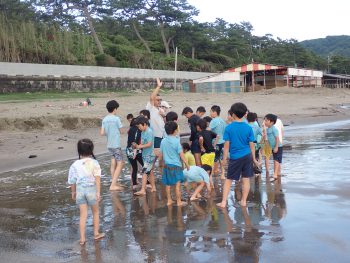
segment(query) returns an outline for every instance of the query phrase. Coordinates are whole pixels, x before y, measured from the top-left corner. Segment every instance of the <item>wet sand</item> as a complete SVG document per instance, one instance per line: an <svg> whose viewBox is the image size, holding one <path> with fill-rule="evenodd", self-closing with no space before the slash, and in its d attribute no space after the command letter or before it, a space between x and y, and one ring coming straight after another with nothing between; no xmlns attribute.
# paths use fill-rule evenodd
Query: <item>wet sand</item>
<svg viewBox="0 0 350 263"><path fill-rule="evenodd" d="M158 192L152 193L148 192L145 197L134 197L130 189L119 193L109 193L108 188L110 180L108 173L109 158L105 154L97 157L103 169L102 198L100 206L101 229L107 233L106 238L98 242L93 241L91 213L88 220L87 233L88 241L86 246L81 248L78 243L79 212L72 201L66 184L68 168L72 161L65 161L17 171L0 174L0 262L214 262L285 262L289 263L328 262L350 262L350 242L348 233L350 212L350 179L348 169L350 165L350 120L336 123L294 127L287 127L285 142L293 146L284 152L283 177L277 183L269 183L264 174L259 178L251 180L252 187L248 199L248 207L244 209L236 205L241 195L239 187L232 187L227 209L218 209L215 205L221 198L221 180L215 179L215 194L213 198L191 203L184 208L166 207L164 189L158 183ZM127 165L123 171L122 184L130 185L130 171Z"/></svg>
<svg viewBox="0 0 350 263"><path fill-rule="evenodd" d="M127 125L126 116L129 112L135 115L144 108L149 98L150 92L139 93L121 94L114 93L98 94L91 98L94 106L90 107L84 107L78 106L82 99L60 100L47 100L31 102L1 102L0 107L0 172L10 171L61 160L76 158L76 142L83 137L91 138L95 143L96 153L105 153L106 139L98 134L101 119L106 115L105 105L108 100L115 99L120 103L119 115L124 125ZM322 123L350 118L350 110L342 105L350 105L350 91L345 89L310 89L279 88L271 90L238 94L199 94L165 91L161 92L162 97L172 105L171 109L180 114L184 106L190 106L194 109L201 105L205 106L208 111L212 105L217 104L222 107L222 116L226 119L227 111L232 103L239 101L246 103L250 110L258 113L259 117L263 117L266 113L275 113L282 119L285 124L293 126L301 124ZM188 131L187 119L179 115L179 122L182 133ZM121 141L125 147L126 136L123 134ZM31 154L35 158L28 158Z"/></svg>

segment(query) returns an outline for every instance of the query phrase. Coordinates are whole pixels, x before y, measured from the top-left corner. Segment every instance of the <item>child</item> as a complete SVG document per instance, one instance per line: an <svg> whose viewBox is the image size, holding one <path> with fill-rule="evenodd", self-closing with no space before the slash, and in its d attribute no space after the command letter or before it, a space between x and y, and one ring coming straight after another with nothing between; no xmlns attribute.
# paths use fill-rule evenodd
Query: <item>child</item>
<svg viewBox="0 0 350 263"><path fill-rule="evenodd" d="M110 187L110 191L119 190L123 190L123 187L117 184L117 181L121 172L123 165L123 161L122 152L121 148L120 141L121 128L123 127L119 117L116 116L119 106L118 101L112 100L107 102L106 107L109 113L102 121L102 126L100 132L101 136L106 135L107 137L107 146L108 150L112 156L111 160L110 173L111 171L112 181Z"/></svg>
<svg viewBox="0 0 350 263"><path fill-rule="evenodd" d="M207 123L207 126L209 126L212 120L213 119L209 116L205 116L204 118L203 116L203 121L204 119Z"/></svg>
<svg viewBox="0 0 350 263"><path fill-rule="evenodd" d="M228 116L227 114L226 124L229 124L233 122L234 120L232 116L231 110L228 110Z"/></svg>
<svg viewBox="0 0 350 263"><path fill-rule="evenodd" d="M129 122L129 125L134 118L133 114L130 113L126 115L128 116L126 117L128 122Z"/></svg>
<svg viewBox="0 0 350 263"><path fill-rule="evenodd" d="M148 125L148 119L140 115L136 120L136 124L139 130L141 130L141 144L134 143L133 146L137 149L142 149L143 168L142 169L142 183L141 190L135 193L135 195L146 195L146 190L147 179L148 175L151 186L151 192L156 192L154 173L153 168L155 157L153 150L154 150L154 138L152 130Z"/></svg>
<svg viewBox="0 0 350 263"><path fill-rule="evenodd" d="M279 136L278 129L274 126L275 122L276 124L277 116L273 114L267 114L264 119L264 123L267 129L266 130L266 134L268 142L272 150L273 157L274 163L274 173L271 182L275 182L278 178L279 170L280 163L282 163L282 159L283 149L282 145L279 140ZM269 165L268 164L269 161L266 157L265 161L266 165L267 176L268 174L268 169Z"/></svg>
<svg viewBox="0 0 350 263"><path fill-rule="evenodd" d="M168 122L173 121L177 123L178 121L178 114L176 112L172 111L171 111L167 113L165 117L165 121ZM177 136L180 136L180 128L178 124Z"/></svg>
<svg viewBox="0 0 350 263"><path fill-rule="evenodd" d="M193 193L190 198L190 201L194 201L201 197L200 192L206 185L208 192L209 195L211 191L210 181L209 177L212 171L212 168L208 165L204 165L201 167L195 166L191 166L189 170L184 169L186 170L183 171L186 179L186 188L189 189L189 184L193 183L197 184L195 191Z"/></svg>
<svg viewBox="0 0 350 263"><path fill-rule="evenodd" d="M255 156L257 160L260 160L261 159L260 155L260 142L262 138L262 130L259 126L258 122L257 121L257 114L253 112L249 112L247 115L247 120L249 125L253 130L254 137L255 141L254 140L255 148ZM260 167L254 167L254 172L257 174L261 174L261 170Z"/></svg>
<svg viewBox="0 0 350 263"><path fill-rule="evenodd" d="M195 166L195 160L193 155L190 150L190 147L188 143L184 142L183 144L182 142L182 147L185 157L186 160L190 167L191 166Z"/></svg>
<svg viewBox="0 0 350 263"><path fill-rule="evenodd" d="M206 112L205 108L203 106L199 106L196 111L196 115L200 118L202 118Z"/></svg>
<svg viewBox="0 0 350 263"><path fill-rule="evenodd" d="M202 155L201 156L201 163L204 164L209 164L212 168L214 164L215 154L215 147L217 143L218 139L218 138L217 134L212 131L208 130L207 129L207 123L204 119L200 119L197 123L197 127L199 142L200 147ZM214 144L213 142L214 139Z"/></svg>
<svg viewBox="0 0 350 263"><path fill-rule="evenodd" d="M280 118L277 117L277 119L275 125L274 125L277 129L279 133L279 141L282 146L283 144L284 131L284 127L283 123ZM278 175L281 176L281 168L282 166L280 162Z"/></svg>
<svg viewBox="0 0 350 263"><path fill-rule="evenodd" d="M209 125L210 130L217 134L218 136L218 140L215 149L215 153L214 166L213 168L214 174L218 174L218 167L220 164L221 172L221 180L225 179L225 171L224 167L221 162L223 153L223 149L224 143L223 136L226 125L225 121L220 117L220 114L221 110L220 106L215 105L211 107L211 109L210 114L212 118L212 120Z"/></svg>
<svg viewBox="0 0 350 263"><path fill-rule="evenodd" d="M223 140L225 140L224 147L223 165L225 165L228 154L230 151L230 157L227 174L227 178L224 184L222 202L217 204L220 208L225 208L231 185L233 180L238 181L242 175L242 198L239 204L243 207L246 206L247 198L250 188L250 177L254 176L253 169L253 161L255 165L259 165L255 157L254 136L252 128L248 124L244 122L243 118L247 112L247 107L242 103L236 103L231 106L231 111L234 121L225 128Z"/></svg>
<svg viewBox="0 0 350 263"><path fill-rule="evenodd" d="M130 164L132 168L132 175L131 177L132 181L133 189L137 189L137 180L138 164L139 162L141 166L143 166L142 153L142 151L137 149L133 146L135 144L133 143L139 144L141 140L141 131L137 128L136 123L136 119L132 119L130 123L130 127L128 131L128 137L126 150L126 154L128 158Z"/></svg>
<svg viewBox="0 0 350 263"><path fill-rule="evenodd" d="M195 158L196 165L199 166L201 165L201 151L199 145L198 138L198 134L196 126L198 120L200 120L200 117L193 113L193 110L189 107L185 107L182 112L182 115L186 117L188 119L188 123L190 127L191 134L189 139L191 148L191 151Z"/></svg>
<svg viewBox="0 0 350 263"><path fill-rule="evenodd" d="M167 136L162 140L160 148L161 156L164 161L164 165L162 177L162 183L166 186L167 202L168 207L174 203L171 197L171 191L170 187L175 185L177 206L183 206L187 204L181 200L181 183L184 182L184 177L181 160L182 160L187 169L189 169L189 166L186 160L180 143L180 139L176 136L178 126L176 122L171 121L165 124L165 129Z"/></svg>
<svg viewBox="0 0 350 263"><path fill-rule="evenodd" d="M70 167L69 171L68 182L71 186L71 191L72 199L76 200L76 204L79 205L80 213L80 245L85 245L86 241L85 231L88 209L89 205L92 209L93 217L94 239L97 240L103 238L105 234L99 232L99 207L98 203L100 200L100 185L101 169L99 164L95 158L93 153L94 145L90 139L82 139L78 141L77 147L79 156L79 160L75 161Z"/></svg>

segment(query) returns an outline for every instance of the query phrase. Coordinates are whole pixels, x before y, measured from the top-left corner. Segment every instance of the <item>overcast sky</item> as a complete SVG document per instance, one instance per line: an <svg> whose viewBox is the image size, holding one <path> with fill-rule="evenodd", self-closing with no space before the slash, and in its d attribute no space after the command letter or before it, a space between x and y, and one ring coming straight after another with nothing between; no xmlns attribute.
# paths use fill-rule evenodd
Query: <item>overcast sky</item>
<svg viewBox="0 0 350 263"><path fill-rule="evenodd" d="M202 22L213 22L217 18L222 18L228 22L233 23L238 23L242 21L250 22L254 28L253 35L262 36L269 33L276 37L284 39L294 38L300 41L308 39L322 38L331 35L350 35L350 0L291 0L287 1L279 0L200 0L188 0L189 3L197 8L200 12L196 20Z"/></svg>

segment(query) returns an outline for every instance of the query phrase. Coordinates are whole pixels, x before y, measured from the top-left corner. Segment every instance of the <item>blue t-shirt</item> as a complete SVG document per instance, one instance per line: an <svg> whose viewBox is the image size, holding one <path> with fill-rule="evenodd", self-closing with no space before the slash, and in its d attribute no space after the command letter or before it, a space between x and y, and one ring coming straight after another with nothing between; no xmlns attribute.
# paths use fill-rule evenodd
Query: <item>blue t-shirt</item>
<svg viewBox="0 0 350 263"><path fill-rule="evenodd" d="M221 118L220 117L216 117L212 119L209 125L209 128L215 133L219 136L220 136L218 141L217 144L223 144L225 142L223 138L223 136L226 125L225 121Z"/></svg>
<svg viewBox="0 0 350 263"><path fill-rule="evenodd" d="M153 152L154 148L154 141L153 132L151 128L149 127L144 131L142 131L141 136L141 144L143 144L143 145L148 143L151 142L151 146L146 148L142 148L142 157L145 157L154 156Z"/></svg>
<svg viewBox="0 0 350 263"><path fill-rule="evenodd" d="M102 127L104 130L107 137L107 148L119 148L121 147L120 142L120 131L119 129L123 127L119 117L115 116L116 115L108 114L102 121Z"/></svg>
<svg viewBox="0 0 350 263"><path fill-rule="evenodd" d="M180 142L180 138L175 136L169 135L162 140L160 147L160 150L162 153L164 161L165 164L170 165L175 165L181 167L182 167L182 165L179 154L182 152L182 147Z"/></svg>
<svg viewBox="0 0 350 263"><path fill-rule="evenodd" d="M254 141L254 134L252 128L245 122L239 122L235 121L230 124L225 128L224 137L223 139L230 142L230 150L229 148L230 155L230 159L238 159L244 156L245 156L251 152L249 143Z"/></svg>
<svg viewBox="0 0 350 263"><path fill-rule="evenodd" d="M209 184L209 176L207 172L202 168L197 166L190 166L190 170L184 169L183 173L188 183L189 182L199 182L203 181L208 184Z"/></svg>
<svg viewBox="0 0 350 263"><path fill-rule="evenodd" d="M276 137L280 136L279 135L278 130L275 126L271 126L271 127L266 129L267 138L270 146L271 146L272 149L275 148L276 144ZM282 146L280 143L278 146Z"/></svg>

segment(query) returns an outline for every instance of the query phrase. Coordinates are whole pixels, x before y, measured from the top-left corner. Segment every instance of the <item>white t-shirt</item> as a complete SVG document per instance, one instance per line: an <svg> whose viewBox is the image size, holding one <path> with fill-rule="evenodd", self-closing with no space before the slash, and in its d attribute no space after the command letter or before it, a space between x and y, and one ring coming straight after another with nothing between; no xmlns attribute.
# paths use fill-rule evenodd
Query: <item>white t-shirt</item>
<svg viewBox="0 0 350 263"><path fill-rule="evenodd" d="M283 136L282 136L284 128L282 121L278 118L274 126L277 128L279 136L279 141L282 146L283 143Z"/></svg>
<svg viewBox="0 0 350 263"><path fill-rule="evenodd" d="M154 137L158 137L163 138L165 133L164 126L165 125L163 117L160 115L159 110L158 108L150 104L152 103L148 102L146 106L146 109L150 111L150 123L153 133Z"/></svg>

